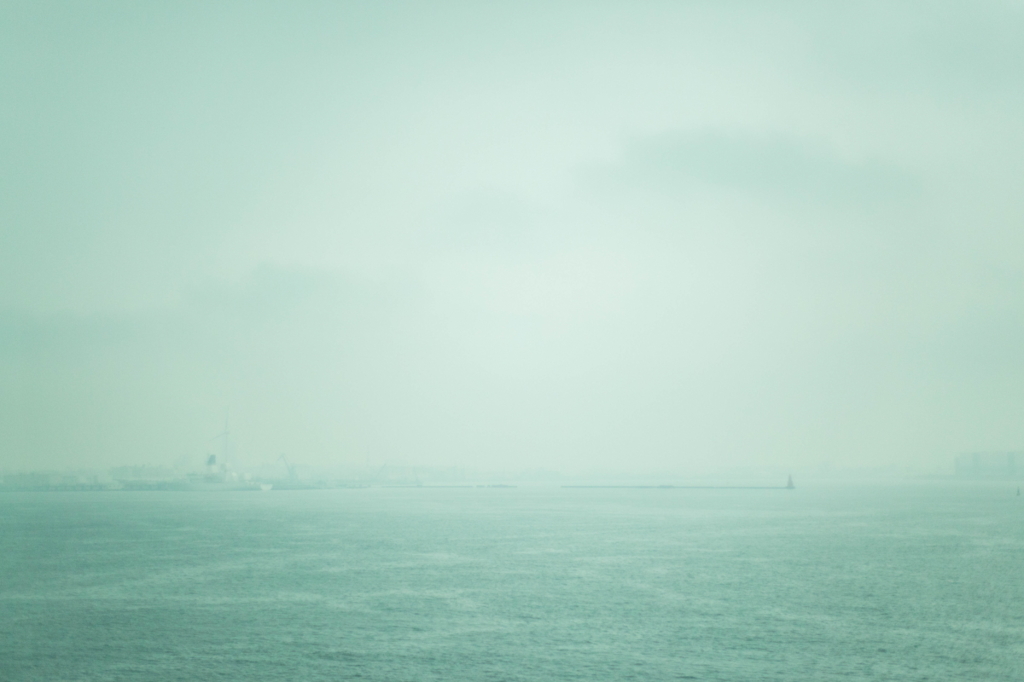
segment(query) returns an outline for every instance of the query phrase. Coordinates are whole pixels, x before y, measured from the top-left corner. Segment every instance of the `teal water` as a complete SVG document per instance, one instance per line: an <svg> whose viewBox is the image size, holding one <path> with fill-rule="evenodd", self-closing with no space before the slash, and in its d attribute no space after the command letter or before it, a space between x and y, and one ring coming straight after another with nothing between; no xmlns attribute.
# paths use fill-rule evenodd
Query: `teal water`
<svg viewBox="0 0 1024 682"><path fill-rule="evenodd" d="M1024 672L1024 504L1009 486L920 486L779 490L379 489L253 493L12 493L0 495L0 679L10 682L60 680L545 680L1022 680Z"/></svg>

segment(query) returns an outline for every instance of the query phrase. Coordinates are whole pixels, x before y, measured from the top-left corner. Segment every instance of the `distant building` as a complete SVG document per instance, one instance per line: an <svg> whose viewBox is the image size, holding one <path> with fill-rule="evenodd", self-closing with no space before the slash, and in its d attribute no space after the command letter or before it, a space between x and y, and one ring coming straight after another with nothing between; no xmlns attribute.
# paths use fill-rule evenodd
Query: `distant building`
<svg viewBox="0 0 1024 682"><path fill-rule="evenodd" d="M108 476L94 472L81 471L77 472L35 472L7 474L0 479L0 491L68 491L101 490L118 487Z"/></svg>
<svg viewBox="0 0 1024 682"><path fill-rule="evenodd" d="M955 462L955 472L958 477L981 479L1013 479L1024 478L1024 451L1013 451L1011 452L987 452L965 453L957 456Z"/></svg>
<svg viewBox="0 0 1024 682"><path fill-rule="evenodd" d="M171 470L163 467L149 466L121 466L110 469L109 473L115 480L123 482L128 481L170 481L177 478L176 474Z"/></svg>

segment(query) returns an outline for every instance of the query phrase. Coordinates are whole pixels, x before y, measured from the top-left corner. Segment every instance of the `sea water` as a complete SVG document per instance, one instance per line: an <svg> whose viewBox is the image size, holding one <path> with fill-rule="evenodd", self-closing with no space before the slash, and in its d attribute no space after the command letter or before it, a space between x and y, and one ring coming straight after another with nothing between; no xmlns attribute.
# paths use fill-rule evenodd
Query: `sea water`
<svg viewBox="0 0 1024 682"><path fill-rule="evenodd" d="M553 488L383 489L203 493L199 492L0 493L0 678L6 682L218 680L731 680L1023 680L1024 665L1024 504L1011 485L803 486L795 490L572 489Z"/></svg>

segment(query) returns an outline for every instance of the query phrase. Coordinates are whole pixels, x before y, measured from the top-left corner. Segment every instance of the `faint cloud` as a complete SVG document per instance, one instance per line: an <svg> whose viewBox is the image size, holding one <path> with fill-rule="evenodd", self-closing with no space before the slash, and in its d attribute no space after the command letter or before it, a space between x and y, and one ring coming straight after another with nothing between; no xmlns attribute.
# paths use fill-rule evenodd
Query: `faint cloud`
<svg viewBox="0 0 1024 682"><path fill-rule="evenodd" d="M273 318L291 310L336 288L336 284L327 273L308 268L282 267L263 263L239 281L208 281L188 292L185 298L185 307L247 319Z"/></svg>
<svg viewBox="0 0 1024 682"><path fill-rule="evenodd" d="M856 84L874 91L900 92L928 92L939 101L1007 93L1019 98L1021 91L1021 73L1024 68L1024 43L1019 39L1024 26L1024 8L1019 3L1001 2L946 3L928 3L925 10L913 3L854 4L820 7L812 10L813 40L817 47L813 70L823 82Z"/></svg>
<svg viewBox="0 0 1024 682"><path fill-rule="evenodd" d="M482 190L465 195L458 199L435 219L427 231L427 243L431 246L445 248L498 251L508 253L517 253L535 246L539 236L536 231L538 209L515 195L493 190Z"/></svg>
<svg viewBox="0 0 1024 682"><path fill-rule="evenodd" d="M865 205L907 200L920 192L920 182L915 176L901 169L877 160L849 161L824 148L800 140L779 136L743 136L718 133L667 133L634 140L627 145L617 166L609 170L606 177L614 182L665 192L676 192L699 186L717 186L789 201Z"/></svg>

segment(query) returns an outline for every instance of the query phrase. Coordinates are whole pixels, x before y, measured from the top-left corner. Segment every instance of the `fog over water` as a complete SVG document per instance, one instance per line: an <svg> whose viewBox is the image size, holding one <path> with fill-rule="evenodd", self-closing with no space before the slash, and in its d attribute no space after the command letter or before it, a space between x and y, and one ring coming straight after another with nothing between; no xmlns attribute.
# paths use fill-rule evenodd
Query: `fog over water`
<svg viewBox="0 0 1024 682"><path fill-rule="evenodd" d="M481 469L698 473L873 468L948 474L959 451L1016 450L1024 441L1024 194L1019 187L1024 167L1024 6L1016 2L714 3L4 3L0 10L0 467L9 471L130 465L199 467L229 412L237 461L271 463L283 452L306 467L455 466Z"/></svg>
<svg viewBox="0 0 1024 682"><path fill-rule="evenodd" d="M536 680L870 680L1024 680L1024 523L1024 117L1024 1L887 2L232 2L58 3L0 2L0 680L228 680Z"/></svg>

